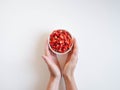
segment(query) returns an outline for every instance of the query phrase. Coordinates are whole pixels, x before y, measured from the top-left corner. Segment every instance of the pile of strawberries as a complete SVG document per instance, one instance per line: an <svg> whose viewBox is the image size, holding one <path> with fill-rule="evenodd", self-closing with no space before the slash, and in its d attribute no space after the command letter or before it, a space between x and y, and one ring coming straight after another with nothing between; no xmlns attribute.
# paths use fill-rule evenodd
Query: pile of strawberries
<svg viewBox="0 0 120 90"><path fill-rule="evenodd" d="M72 45L72 38L69 32L65 30L60 29L58 30L53 31L50 35L50 38L49 43L52 49L57 52L62 53L66 52L68 49L69 51L69 49Z"/></svg>

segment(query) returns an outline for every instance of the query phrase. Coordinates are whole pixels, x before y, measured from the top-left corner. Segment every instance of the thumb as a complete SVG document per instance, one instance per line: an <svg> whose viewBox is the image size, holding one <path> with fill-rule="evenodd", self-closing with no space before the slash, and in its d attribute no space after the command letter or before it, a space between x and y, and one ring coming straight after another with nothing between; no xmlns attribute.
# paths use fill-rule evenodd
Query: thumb
<svg viewBox="0 0 120 90"><path fill-rule="evenodd" d="M46 62L47 58L45 55L42 55L42 57Z"/></svg>
<svg viewBox="0 0 120 90"><path fill-rule="evenodd" d="M43 55L42 56L43 60L45 61L48 66L49 66L49 61L47 56Z"/></svg>

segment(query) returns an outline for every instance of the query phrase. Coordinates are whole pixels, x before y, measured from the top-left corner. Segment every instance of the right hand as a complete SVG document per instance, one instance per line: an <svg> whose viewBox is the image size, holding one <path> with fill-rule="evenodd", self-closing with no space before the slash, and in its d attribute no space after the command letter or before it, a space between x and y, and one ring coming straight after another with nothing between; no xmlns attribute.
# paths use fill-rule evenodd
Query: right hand
<svg viewBox="0 0 120 90"><path fill-rule="evenodd" d="M73 76L74 72L78 59L78 48L77 43L75 37L73 40L73 45L74 45L72 49L69 53L64 67L63 72L63 76Z"/></svg>

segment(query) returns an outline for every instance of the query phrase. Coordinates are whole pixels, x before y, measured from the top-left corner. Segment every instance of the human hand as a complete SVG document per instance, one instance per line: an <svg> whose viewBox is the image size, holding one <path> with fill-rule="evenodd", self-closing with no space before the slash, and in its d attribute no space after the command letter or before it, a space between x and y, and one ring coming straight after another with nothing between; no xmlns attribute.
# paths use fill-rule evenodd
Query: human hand
<svg viewBox="0 0 120 90"><path fill-rule="evenodd" d="M45 51L45 55L42 56L43 59L46 63L48 67L50 74L50 78L47 88L47 90L58 90L59 89L59 85L61 77L61 72L60 65L58 61L57 56L53 53L51 51L48 46L48 43L46 43Z"/></svg>
<svg viewBox="0 0 120 90"><path fill-rule="evenodd" d="M47 90L58 90L59 84L61 77L61 70L60 65L58 61L57 56L53 53L52 53L48 47L48 44L46 44L45 53L46 54L42 56L42 57L48 66L50 73L50 80L48 85ZM78 49L75 38L74 40L74 45L71 51L68 55L63 71L63 73L62 73L65 80L66 86L66 90L77 90L77 89L73 75L74 74L74 70L76 66L78 57Z"/></svg>
<svg viewBox="0 0 120 90"><path fill-rule="evenodd" d="M75 69L78 59L78 48L75 37L73 40L74 44L73 48L72 48L71 52L69 52L65 65L63 71L63 75L73 75Z"/></svg>
<svg viewBox="0 0 120 90"><path fill-rule="evenodd" d="M74 77L74 72L78 59L78 47L75 39L73 39L74 45L71 51L72 52L69 52L66 62L64 66L63 72L63 76L66 84L66 90L77 90L77 88Z"/></svg>
<svg viewBox="0 0 120 90"><path fill-rule="evenodd" d="M42 57L46 63L50 72L50 75L53 77L61 77L61 72L60 65L57 58L57 55L55 54L49 49L48 44L47 42L46 44L45 51L45 55L42 56Z"/></svg>

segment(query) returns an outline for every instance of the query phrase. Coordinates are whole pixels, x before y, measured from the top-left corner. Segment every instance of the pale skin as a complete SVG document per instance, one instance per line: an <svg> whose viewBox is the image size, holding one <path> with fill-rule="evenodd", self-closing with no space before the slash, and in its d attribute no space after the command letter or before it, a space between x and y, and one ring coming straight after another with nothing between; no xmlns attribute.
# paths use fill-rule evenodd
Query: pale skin
<svg viewBox="0 0 120 90"><path fill-rule="evenodd" d="M61 70L60 65L58 61L57 56L53 53L52 53L48 47L48 44L46 44L45 51L45 55L42 56L43 59L46 63L48 67L50 73L50 77L49 82L47 86L47 89L45 90L59 90L59 86L60 80L63 75L66 87L66 90L77 90L77 88L74 77L74 72L78 59L78 47L75 39L73 39L73 43L74 45L72 49L68 54L67 60L66 60L63 70Z"/></svg>

